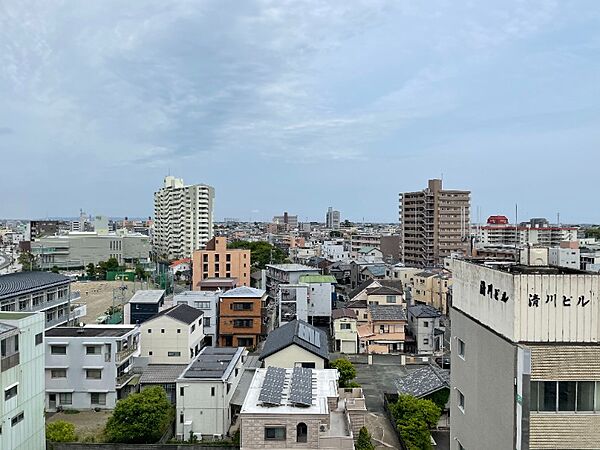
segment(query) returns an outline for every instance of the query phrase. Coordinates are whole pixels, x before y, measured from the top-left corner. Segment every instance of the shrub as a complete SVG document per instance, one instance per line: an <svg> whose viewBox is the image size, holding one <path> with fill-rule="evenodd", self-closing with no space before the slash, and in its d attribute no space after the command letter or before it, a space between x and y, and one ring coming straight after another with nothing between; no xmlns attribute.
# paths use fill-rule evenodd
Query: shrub
<svg viewBox="0 0 600 450"><path fill-rule="evenodd" d="M397 402L389 405L390 412L396 423L397 428L403 441L410 450L427 450L431 449L431 442L429 429L437 426L441 414L441 410L433 401L425 399L421 399L408 395L400 395Z"/></svg>
<svg viewBox="0 0 600 450"><path fill-rule="evenodd" d="M75 426L71 423L61 420L56 421L48 423L46 426L46 437L48 441L55 442L73 442L77 440L75 432Z"/></svg>
<svg viewBox="0 0 600 450"><path fill-rule="evenodd" d="M330 363L330 367L338 370L339 374L339 384L341 388L350 387L354 387L348 385L356 376L356 370L352 363L348 360L344 358L340 358L335 360Z"/></svg>
<svg viewBox="0 0 600 450"><path fill-rule="evenodd" d="M375 448L371 441L371 436L366 427L363 426L360 430L358 438L355 445L355 450L374 450Z"/></svg>

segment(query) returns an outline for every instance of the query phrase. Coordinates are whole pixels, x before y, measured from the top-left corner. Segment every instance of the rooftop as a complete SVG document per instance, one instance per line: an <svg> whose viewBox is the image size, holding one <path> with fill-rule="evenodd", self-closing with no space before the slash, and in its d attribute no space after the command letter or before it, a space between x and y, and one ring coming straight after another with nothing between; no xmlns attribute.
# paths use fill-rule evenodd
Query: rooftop
<svg viewBox="0 0 600 450"><path fill-rule="evenodd" d="M159 317L166 316L170 317L181 322L189 325L194 322L204 314L202 310L189 306L186 304L178 304L160 312L147 320L150 321Z"/></svg>
<svg viewBox="0 0 600 450"><path fill-rule="evenodd" d="M136 329L137 327L133 325L129 326L125 325L86 325L83 327L57 327L49 329L45 333L45 337L121 337Z"/></svg>
<svg viewBox="0 0 600 450"><path fill-rule="evenodd" d="M137 290L128 302L133 303L159 303L161 299L163 299L165 294L165 290Z"/></svg>
<svg viewBox="0 0 600 450"><path fill-rule="evenodd" d="M450 388L450 375L449 371L440 368L433 365L429 365L424 367L411 371L405 376L395 381L395 383L399 394L407 394L416 397L423 397L445 388Z"/></svg>
<svg viewBox="0 0 600 450"><path fill-rule="evenodd" d="M234 368L238 360L241 358L245 351L244 347L233 348L223 347L205 347L183 373L179 379L226 379Z"/></svg>
<svg viewBox="0 0 600 450"><path fill-rule="evenodd" d="M367 254L375 250L379 250L377 247L369 246L365 247L361 247L358 251L358 253L363 254Z"/></svg>
<svg viewBox="0 0 600 450"><path fill-rule="evenodd" d="M345 308L340 308L342 309L337 309L333 310L331 315L332 319L348 318L355 319L357 318L356 314L353 309Z"/></svg>
<svg viewBox="0 0 600 450"><path fill-rule="evenodd" d="M303 275L298 279L302 283L309 283L307 284L316 283L337 283L337 281L335 277L331 275Z"/></svg>
<svg viewBox="0 0 600 450"><path fill-rule="evenodd" d="M51 272L33 271L27 272L19 272L0 276L0 299L6 298L32 291L49 287L70 283L71 279L64 275Z"/></svg>
<svg viewBox="0 0 600 450"><path fill-rule="evenodd" d="M323 331L301 320L294 320L277 328L270 332L264 344L260 357L261 360L293 344L295 344L304 349L324 359L329 359L328 342L327 334Z"/></svg>
<svg viewBox="0 0 600 450"><path fill-rule="evenodd" d="M8 324L2 323L0 321L0 335L1 335L8 332L12 332L19 329L16 327Z"/></svg>
<svg viewBox="0 0 600 450"><path fill-rule="evenodd" d="M407 319L406 314L404 307L397 305L370 305L369 308L372 320L377 321L386 321L405 320Z"/></svg>
<svg viewBox="0 0 600 450"><path fill-rule="evenodd" d="M370 295L403 295L403 291L399 289L393 287L383 286L379 286L381 287L377 287L367 288L367 294Z"/></svg>
<svg viewBox="0 0 600 450"><path fill-rule="evenodd" d="M241 286L236 288L229 290L224 293L220 294L219 297L224 298L259 298L263 297L266 293L266 291L261 289L252 288L252 287Z"/></svg>
<svg viewBox="0 0 600 450"><path fill-rule="evenodd" d="M140 384L153 384L174 383L181 375L186 368L188 364L148 364L143 370L140 380Z"/></svg>
<svg viewBox="0 0 600 450"><path fill-rule="evenodd" d="M301 264L267 264L266 267L269 268L273 268L277 270L289 272L296 272L305 271L316 272L320 272L321 269Z"/></svg>
<svg viewBox="0 0 600 450"><path fill-rule="evenodd" d="M230 287L234 287L237 285L238 279L234 277L218 277L220 278L213 277L209 277L200 281L198 284L202 287L216 286L217 287L221 286Z"/></svg>
<svg viewBox="0 0 600 450"><path fill-rule="evenodd" d="M412 306L408 307L408 311L412 316L420 318L433 318L440 317L442 313L430 305L419 304Z"/></svg>

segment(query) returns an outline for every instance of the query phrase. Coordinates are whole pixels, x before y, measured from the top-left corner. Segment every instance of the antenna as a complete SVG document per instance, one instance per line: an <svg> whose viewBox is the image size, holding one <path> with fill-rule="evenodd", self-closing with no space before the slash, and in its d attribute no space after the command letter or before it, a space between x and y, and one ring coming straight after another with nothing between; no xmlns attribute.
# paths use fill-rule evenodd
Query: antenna
<svg viewBox="0 0 600 450"><path fill-rule="evenodd" d="M519 204L515 203L515 249L517 248L518 234L518 205Z"/></svg>

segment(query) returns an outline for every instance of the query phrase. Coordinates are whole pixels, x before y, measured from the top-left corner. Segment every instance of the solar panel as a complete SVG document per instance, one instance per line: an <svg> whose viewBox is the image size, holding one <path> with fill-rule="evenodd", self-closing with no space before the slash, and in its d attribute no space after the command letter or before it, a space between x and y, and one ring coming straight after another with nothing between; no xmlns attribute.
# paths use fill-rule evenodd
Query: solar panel
<svg viewBox="0 0 600 450"><path fill-rule="evenodd" d="M289 398L290 402L296 405L308 407L312 405L313 396L312 395L312 369L299 367L293 368Z"/></svg>
<svg viewBox="0 0 600 450"><path fill-rule="evenodd" d="M305 341L315 346L320 348L321 345L320 340L320 333L316 330L300 322L298 330L298 336Z"/></svg>
<svg viewBox="0 0 600 450"><path fill-rule="evenodd" d="M273 405L280 405L286 376L286 369L274 367L269 367L267 369L259 397L259 401L266 404Z"/></svg>

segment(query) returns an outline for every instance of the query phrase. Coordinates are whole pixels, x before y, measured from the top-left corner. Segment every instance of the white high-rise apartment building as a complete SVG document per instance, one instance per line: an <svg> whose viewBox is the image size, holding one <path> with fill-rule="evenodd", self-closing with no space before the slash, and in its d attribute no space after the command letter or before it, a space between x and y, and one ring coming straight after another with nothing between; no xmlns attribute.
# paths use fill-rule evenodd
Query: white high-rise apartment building
<svg viewBox="0 0 600 450"><path fill-rule="evenodd" d="M204 248L206 243L213 237L213 216L214 188L210 186L201 184L186 186L182 179L171 176L167 176L164 181L164 187L154 193L155 211L155 218L153 238L154 249L160 256L164 255L170 259L174 259L186 257L191 257L193 251Z"/></svg>
<svg viewBox="0 0 600 450"><path fill-rule="evenodd" d="M326 228L338 230L340 226L340 211L335 210L334 211L332 207L329 207L326 214Z"/></svg>

